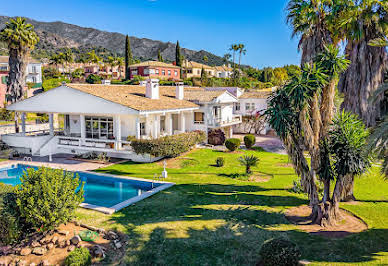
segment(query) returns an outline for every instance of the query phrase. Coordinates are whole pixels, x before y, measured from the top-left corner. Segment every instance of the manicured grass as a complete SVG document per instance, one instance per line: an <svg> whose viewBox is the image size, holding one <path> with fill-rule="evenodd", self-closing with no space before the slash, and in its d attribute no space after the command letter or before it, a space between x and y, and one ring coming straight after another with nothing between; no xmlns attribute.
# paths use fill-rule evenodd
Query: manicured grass
<svg viewBox="0 0 388 266"><path fill-rule="evenodd" d="M259 258L258 252L264 240L281 235L285 236L296 242L302 249L303 259L313 261L313 265L354 264L388 264L388 182L384 181L376 169L355 181L355 196L361 201L356 204L341 204L346 208L365 220L369 227L368 231L337 240L314 236L298 230L284 218L283 211L288 208L308 203L305 195L291 192L292 181L298 179L289 163L287 156L259 151L238 151L234 153L226 153L201 148L168 164L169 181L177 184L173 187L153 196L110 216L83 209L77 210L77 216L82 222L107 228L114 228L129 234L129 243L125 262L138 265L255 265ZM161 175L162 163L141 164L125 163L98 170L106 173L146 178L153 178L155 173ZM237 161L238 157L246 154L254 154L260 158L259 166L253 169L258 175L271 178L268 182L252 182L234 178L236 173L243 173L244 169ZM225 157L225 167L215 167L215 159L220 156Z"/></svg>

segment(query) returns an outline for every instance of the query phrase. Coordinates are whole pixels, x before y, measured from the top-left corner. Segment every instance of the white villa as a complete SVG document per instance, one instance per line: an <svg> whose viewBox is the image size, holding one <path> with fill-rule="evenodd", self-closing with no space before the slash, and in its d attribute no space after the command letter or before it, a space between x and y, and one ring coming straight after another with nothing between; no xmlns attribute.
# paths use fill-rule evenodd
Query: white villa
<svg viewBox="0 0 388 266"><path fill-rule="evenodd" d="M156 138L196 130L202 130L206 132L213 128L222 128L231 137L233 125L241 123L241 115L233 115L233 105L239 100L228 91L208 91L198 88L186 88L180 83L175 87L160 87L158 80L150 79L145 86L72 84L66 84L11 105L6 109L22 113L22 132L14 134L3 135L2 140L10 146L25 154L40 156L48 156L59 153L78 154L92 151L99 152L106 152L109 157L125 158L142 162L160 159L148 156L135 154L131 148L128 137L137 139L148 138ZM46 132L26 132L25 119L25 113L45 113L49 114L50 129ZM54 128L54 114L64 115L64 129Z"/></svg>

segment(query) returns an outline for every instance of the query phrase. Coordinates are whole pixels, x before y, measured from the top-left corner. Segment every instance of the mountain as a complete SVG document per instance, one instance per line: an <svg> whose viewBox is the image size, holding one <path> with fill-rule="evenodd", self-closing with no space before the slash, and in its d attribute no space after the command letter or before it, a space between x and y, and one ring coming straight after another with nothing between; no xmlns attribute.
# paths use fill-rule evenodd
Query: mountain
<svg viewBox="0 0 388 266"><path fill-rule="evenodd" d="M124 55L125 35L120 33L103 31L96 29L83 27L58 21L56 22L41 22L27 18L28 23L33 24L40 40L33 54L39 57L46 57L65 48L70 48L84 52L94 49L110 54ZM156 59L159 49L164 59L171 62L175 61L175 43L158 41L145 38L139 38L131 36L131 46L134 57L141 60ZM220 65L224 64L223 58L203 50L196 51L183 48L182 52L186 59L204 63L203 56L207 56L208 60L207 64L212 65ZM0 16L0 29L2 29L10 17L4 16Z"/></svg>

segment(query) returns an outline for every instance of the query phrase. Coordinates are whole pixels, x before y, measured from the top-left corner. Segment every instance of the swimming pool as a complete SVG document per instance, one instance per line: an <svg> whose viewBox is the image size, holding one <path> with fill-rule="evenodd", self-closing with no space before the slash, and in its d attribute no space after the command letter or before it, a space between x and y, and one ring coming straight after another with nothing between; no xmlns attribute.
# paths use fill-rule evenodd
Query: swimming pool
<svg viewBox="0 0 388 266"><path fill-rule="evenodd" d="M134 178L124 178L111 175L102 174L87 172L74 172L80 176L81 182L85 182L84 191L85 201L79 206L86 208L88 208L110 214L143 199L152 195L173 185L172 183ZM0 182L3 183L15 186L21 183L20 178L27 168L38 168L35 166L20 164L16 164L1 168L0 169Z"/></svg>

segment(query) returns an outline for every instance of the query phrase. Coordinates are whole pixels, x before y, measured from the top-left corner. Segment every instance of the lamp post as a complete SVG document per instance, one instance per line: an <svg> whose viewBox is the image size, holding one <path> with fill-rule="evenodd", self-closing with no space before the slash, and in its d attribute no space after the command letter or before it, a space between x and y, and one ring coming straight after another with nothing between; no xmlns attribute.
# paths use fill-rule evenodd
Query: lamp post
<svg viewBox="0 0 388 266"><path fill-rule="evenodd" d="M163 166L164 170L162 172L162 176L163 178L167 178L168 174L166 170L167 163L165 159L163 162Z"/></svg>

